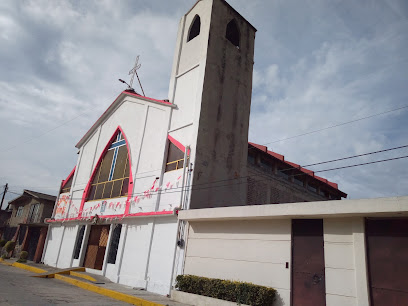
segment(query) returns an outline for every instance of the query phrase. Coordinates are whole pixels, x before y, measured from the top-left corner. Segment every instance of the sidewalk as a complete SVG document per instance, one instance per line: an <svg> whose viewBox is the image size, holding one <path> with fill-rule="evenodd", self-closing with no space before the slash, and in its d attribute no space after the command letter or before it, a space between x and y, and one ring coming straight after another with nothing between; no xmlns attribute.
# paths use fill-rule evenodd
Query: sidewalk
<svg viewBox="0 0 408 306"><path fill-rule="evenodd" d="M161 305L176 306L187 306L187 304L176 302L165 296L130 287L112 282L106 278L101 276L88 273L75 269L60 269L42 264L38 264L33 262L21 263L16 263L15 259L7 259L5 260L0 260L0 263L11 266L27 270L33 272L33 277L38 277L55 278L59 281L63 281L86 290L87 290L135 305L148 306L157 306Z"/></svg>

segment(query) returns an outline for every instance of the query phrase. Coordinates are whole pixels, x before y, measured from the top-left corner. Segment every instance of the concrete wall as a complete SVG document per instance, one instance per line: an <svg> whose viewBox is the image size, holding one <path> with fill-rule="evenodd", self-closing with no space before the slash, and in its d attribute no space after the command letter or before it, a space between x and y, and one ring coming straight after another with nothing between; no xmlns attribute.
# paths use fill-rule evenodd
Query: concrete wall
<svg viewBox="0 0 408 306"><path fill-rule="evenodd" d="M63 232L63 242L60 246L59 256L57 261L57 265L55 265L59 268L66 268L71 267L72 264L73 254L74 249L77 235L78 231L78 225L68 225L64 227ZM48 246L47 249L48 251Z"/></svg>
<svg viewBox="0 0 408 306"><path fill-rule="evenodd" d="M275 203L293 203L307 201L322 201L327 199L323 196L321 196L316 193L306 189L305 187L296 185L295 183L271 173L266 173L264 174L260 168L253 165L248 165L249 175L248 182L247 205Z"/></svg>
<svg viewBox="0 0 408 306"><path fill-rule="evenodd" d="M105 275L113 281L130 286L143 288L149 291L165 295L170 293L171 274L173 267L174 252L176 245L177 221L175 217L168 217L164 218L142 218L128 221L123 224L116 262L115 264L108 264Z"/></svg>
<svg viewBox="0 0 408 306"><path fill-rule="evenodd" d="M290 305L291 280L291 225L292 219L306 218L323 219L326 305L369 305L369 298L364 221L366 217L403 217L408 215L408 197L396 197L392 198L296 203L263 205L259 206L233 207L183 211L179 212L179 218L189 223L189 230L186 235L186 253L183 273L216 278L245 281L276 288L279 295L276 305ZM289 270L284 266L287 261L289 265Z"/></svg>
<svg viewBox="0 0 408 306"><path fill-rule="evenodd" d="M367 277L366 272L364 230L364 218L337 218L335 219L324 219L324 240L325 262L326 286L326 299L327 305L368 305Z"/></svg>
<svg viewBox="0 0 408 306"><path fill-rule="evenodd" d="M189 274L215 278L244 281L275 288L280 293L276 305L290 305L291 269L286 267L286 261L291 268L291 219L283 219L281 220L257 220L190 222L186 252L184 274ZM368 305L367 283L365 265L364 228L364 218L326 218L324 222L324 240L326 295L327 305Z"/></svg>
<svg viewBox="0 0 408 306"><path fill-rule="evenodd" d="M222 1L214 0L212 5L210 31L205 71L197 136L197 142L193 183L195 185L211 183L215 181L225 180L223 186L207 185L208 189L197 189L191 193L191 208L199 208L238 205L245 205L246 193L246 186L233 179L246 176L246 169L249 117L251 101L255 30L246 20ZM227 24L233 19L237 22L240 34L240 45L239 49L225 38Z"/></svg>
<svg viewBox="0 0 408 306"><path fill-rule="evenodd" d="M58 256L64 227L59 225L50 225L48 231L47 235L47 239L46 250L45 249L43 260L44 264L48 265L53 266L55 267L57 264Z"/></svg>
<svg viewBox="0 0 408 306"><path fill-rule="evenodd" d="M244 220L246 221L214 222L191 222L189 230L186 252L184 274L190 274L214 278L245 281L277 289L282 300L286 302L290 300L290 269L286 269L286 263L291 261L291 220L259 221Z"/></svg>

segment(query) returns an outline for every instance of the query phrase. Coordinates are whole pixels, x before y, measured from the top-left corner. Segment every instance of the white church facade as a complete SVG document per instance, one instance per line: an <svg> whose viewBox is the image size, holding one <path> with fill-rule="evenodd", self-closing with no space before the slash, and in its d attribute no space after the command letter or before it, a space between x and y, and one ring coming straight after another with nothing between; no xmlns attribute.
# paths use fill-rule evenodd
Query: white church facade
<svg viewBox="0 0 408 306"><path fill-rule="evenodd" d="M404 241L408 242L408 198L399 198L353 201L337 201L347 196L337 186L262 146L247 142L251 101L255 35L256 29L224 0L199 0L180 20L167 100L159 100L142 96L130 88L121 93L76 145L79 150L77 164L62 184L52 218L48 220L49 228L42 260L45 264L61 268L84 266L90 272L105 276L114 282L165 295L170 294L176 275L186 273L208 277L247 281L276 288L279 295L277 305L301 304L306 291L315 305L367 305L377 296L394 298L393 293L406 289L408 270L400 267L400 282L391 288L377 288L387 269L382 263L397 262L403 267L408 267L406 256L399 261L376 250L376 244L398 253ZM301 270L309 255L317 258L317 265L309 271ZM402 231L403 236L396 244L393 237ZM383 233L384 224L390 229Z"/></svg>
<svg viewBox="0 0 408 306"><path fill-rule="evenodd" d="M131 89L122 92L75 146L79 149L77 165L61 186L61 191L51 219L43 259L45 264L61 268L84 266L92 272L103 275L116 282L167 295L183 259L181 234L183 230L177 217L177 211L181 209L213 207L214 203L229 205L246 205L246 187L236 181L241 177L246 177L249 115L251 99L255 28L224 1L215 0L198 1L180 21L173 67L171 75L168 100L158 100L142 96Z"/></svg>

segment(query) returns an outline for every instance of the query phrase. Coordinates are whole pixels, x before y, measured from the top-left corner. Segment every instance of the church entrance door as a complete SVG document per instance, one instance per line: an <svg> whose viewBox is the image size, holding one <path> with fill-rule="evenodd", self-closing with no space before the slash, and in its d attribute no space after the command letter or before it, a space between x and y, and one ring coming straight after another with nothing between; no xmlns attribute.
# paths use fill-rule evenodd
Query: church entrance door
<svg viewBox="0 0 408 306"><path fill-rule="evenodd" d="M92 225L91 227L86 254L85 256L84 267L93 269L102 270L103 262L107 245L109 234L110 225Z"/></svg>

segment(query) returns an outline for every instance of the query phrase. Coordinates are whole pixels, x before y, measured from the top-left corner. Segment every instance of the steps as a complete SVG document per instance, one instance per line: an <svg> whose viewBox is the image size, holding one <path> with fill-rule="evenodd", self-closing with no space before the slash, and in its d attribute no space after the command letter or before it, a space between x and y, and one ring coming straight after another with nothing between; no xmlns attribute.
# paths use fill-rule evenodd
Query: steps
<svg viewBox="0 0 408 306"><path fill-rule="evenodd" d="M53 269L53 271L48 271L34 275L30 276L32 277L47 278L55 278L56 273L57 274L61 275L62 274L69 275L71 271L79 271L77 272L83 271L81 272L85 271L85 268L83 267L76 267L76 268L58 269Z"/></svg>

